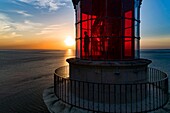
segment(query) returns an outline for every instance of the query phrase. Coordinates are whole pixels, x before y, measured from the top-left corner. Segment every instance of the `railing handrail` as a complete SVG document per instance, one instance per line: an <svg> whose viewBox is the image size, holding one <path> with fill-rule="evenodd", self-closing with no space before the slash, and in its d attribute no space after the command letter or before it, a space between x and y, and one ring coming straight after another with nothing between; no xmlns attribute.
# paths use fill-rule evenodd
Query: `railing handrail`
<svg viewBox="0 0 170 113"><path fill-rule="evenodd" d="M57 97L62 101L70 105L90 111L97 112L103 112L107 113L114 112L148 112L156 110L163 107L163 106L167 104L169 98L168 91L168 75L165 73L157 69L152 68L148 68L149 81L137 83L124 83L120 84L108 83L97 83L85 81L75 80L73 80L68 77L63 77L62 74L67 75L68 71L68 66L64 66L57 69L54 74L54 91ZM120 109L123 108L125 109Z"/></svg>
<svg viewBox="0 0 170 113"><path fill-rule="evenodd" d="M155 71L159 71L160 72L162 76L165 76L161 78L163 79L161 79L153 81L145 81L137 83L136 82L134 83L119 83L121 84L115 83L95 83L97 84L112 85L132 85L141 84L154 83L162 81L168 79L168 75L165 73L159 70L154 68L148 67L149 71L151 70L149 69L153 69ZM53 74L60 77L64 79L69 79L73 81L82 82L87 83L91 83L96 84L93 82L79 80L74 80L69 78L69 77L65 77L59 74L60 73L57 74L56 72L58 69L67 68L69 67L67 66L61 66L63 67L58 67L60 68L56 69L55 73ZM67 75L69 76L69 74Z"/></svg>

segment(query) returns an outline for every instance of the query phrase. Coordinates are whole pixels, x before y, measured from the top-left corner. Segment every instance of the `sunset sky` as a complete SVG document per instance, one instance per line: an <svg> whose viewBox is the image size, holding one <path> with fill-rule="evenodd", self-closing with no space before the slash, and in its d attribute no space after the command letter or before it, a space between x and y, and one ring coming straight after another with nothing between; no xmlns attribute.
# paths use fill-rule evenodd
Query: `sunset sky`
<svg viewBox="0 0 170 113"><path fill-rule="evenodd" d="M71 0L0 0L0 49L66 49L69 47L65 43L65 39L69 37L74 38L75 34L74 27L74 10L72 5ZM141 48L145 49L156 48L170 48L170 0L143 0L141 11Z"/></svg>

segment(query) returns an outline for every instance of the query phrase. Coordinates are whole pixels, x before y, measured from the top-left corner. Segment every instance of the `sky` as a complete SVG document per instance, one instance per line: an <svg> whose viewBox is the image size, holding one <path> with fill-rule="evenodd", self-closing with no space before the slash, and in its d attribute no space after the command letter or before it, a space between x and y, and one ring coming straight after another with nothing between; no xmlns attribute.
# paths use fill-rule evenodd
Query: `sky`
<svg viewBox="0 0 170 113"><path fill-rule="evenodd" d="M71 0L0 0L0 49L61 49L65 49L70 48L65 43L65 39L69 37L75 38L74 17L74 9ZM170 49L170 0L143 0L141 8L141 48L144 49Z"/></svg>

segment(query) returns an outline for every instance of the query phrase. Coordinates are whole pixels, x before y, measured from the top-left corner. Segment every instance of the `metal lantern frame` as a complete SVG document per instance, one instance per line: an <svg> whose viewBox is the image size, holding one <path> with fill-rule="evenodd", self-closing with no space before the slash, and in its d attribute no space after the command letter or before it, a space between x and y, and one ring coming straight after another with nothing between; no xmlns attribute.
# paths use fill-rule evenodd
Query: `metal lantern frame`
<svg viewBox="0 0 170 113"><path fill-rule="evenodd" d="M81 59L94 60L126 60L139 59L140 57L140 10L141 0L73 0L74 8L75 8L76 20L75 27L76 25L76 57ZM89 38L89 44L87 45L85 40L85 36L85 32Z"/></svg>

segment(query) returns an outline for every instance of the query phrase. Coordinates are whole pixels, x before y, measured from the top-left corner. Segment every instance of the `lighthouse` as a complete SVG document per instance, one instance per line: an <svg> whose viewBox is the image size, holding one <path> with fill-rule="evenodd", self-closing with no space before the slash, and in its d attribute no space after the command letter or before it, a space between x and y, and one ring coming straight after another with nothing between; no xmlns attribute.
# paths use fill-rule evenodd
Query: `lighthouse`
<svg viewBox="0 0 170 113"><path fill-rule="evenodd" d="M76 44L76 54L75 58L70 58L66 60L70 65L56 69L54 76L54 91L57 97L64 103L76 108L90 112L118 112L122 113L127 112L145 112L152 111L158 109L162 107L167 103L168 99L168 76L163 72L153 68L148 67L152 60L144 59L140 58L140 9L142 0L72 0L74 6L75 12L75 20L76 34L75 38Z"/></svg>
<svg viewBox="0 0 170 113"><path fill-rule="evenodd" d="M140 10L141 0L79 0L73 0L76 16L76 58L70 59L66 59L70 65L70 79L81 80L90 82L109 83L131 83L138 82L147 81L147 65L152 61L145 59L140 59L139 49L140 39Z"/></svg>

